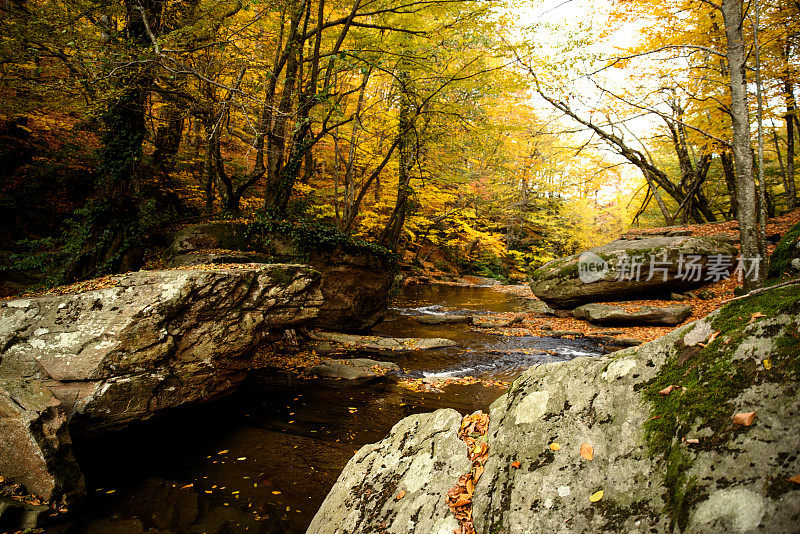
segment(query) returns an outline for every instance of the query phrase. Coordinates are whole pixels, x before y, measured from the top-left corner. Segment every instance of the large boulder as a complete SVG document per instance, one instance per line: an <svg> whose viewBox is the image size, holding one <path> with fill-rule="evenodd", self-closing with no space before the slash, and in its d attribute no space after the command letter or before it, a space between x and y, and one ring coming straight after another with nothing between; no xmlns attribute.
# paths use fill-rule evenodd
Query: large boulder
<svg viewBox="0 0 800 534"><path fill-rule="evenodd" d="M650 343L603 357L586 357L534 367L525 372L490 408L489 457L475 490L473 516L477 532L501 534L548 532L796 532L800 519L800 485L789 480L800 473L797 439L800 427L800 285L771 289L730 303L722 309ZM344 471L352 476L360 462L360 478L380 483L370 486L376 501L365 505L352 484L336 484L313 524L330 525L330 518L366 518L370 512L391 510L398 519L427 506L438 514L421 522L405 522L388 532L431 532L430 525L450 517L445 507L434 508L446 495L416 493L413 501L392 501L393 492L400 489L405 470L392 471L392 463L361 464L367 454L378 457L397 453L390 435L382 444L364 447ZM432 462L445 472L461 460L428 448L404 458L404 463ZM440 435L448 430L420 428L407 435L418 444ZM433 489L455 484L456 476L451 473L426 478ZM369 530L328 527L317 532L354 532ZM398 428L407 428L421 417L404 418ZM754 419L740 415L755 412Z"/></svg>
<svg viewBox="0 0 800 534"><path fill-rule="evenodd" d="M640 306L632 309L628 309L618 306L593 303L580 306L572 311L572 315L578 319L586 320L592 323L601 325L634 326L644 325L667 326L675 326L682 323L691 316L693 310L692 306L669 306L665 307L653 306Z"/></svg>
<svg viewBox="0 0 800 534"><path fill-rule="evenodd" d="M322 289L324 300L321 312L312 324L319 328L364 330L373 326L384 317L394 279L394 266L385 254L378 254L374 248L341 239L331 239L335 243L322 242L315 244L310 236L305 238L277 229L268 235L239 221L217 221L189 226L175 233L165 253L165 262L170 266L229 263L298 262L309 264L322 274ZM285 230L291 228L288 224L279 226Z"/></svg>
<svg viewBox="0 0 800 534"><path fill-rule="evenodd" d="M535 295L553 308L572 308L587 303L642 298L680 292L700 286L729 273L735 267L738 250L733 244L705 237L680 236L668 237L664 236L631 240L621 239L585 252L549 262L535 270L532 275L531 288ZM649 277L651 264L654 268L653 277Z"/></svg>
<svg viewBox="0 0 800 534"><path fill-rule="evenodd" d="M160 411L195 402L203 402L230 392L242 381L249 370L260 365L253 350L269 330L290 327L316 317L322 304L319 273L303 265L269 265L259 268L203 270L143 271L111 278L105 287L80 293L2 301L0 305L0 433L0 474L46 499L80 493L82 481L69 451L69 437L64 425L71 419L71 427L86 431L114 427L149 418Z"/></svg>
<svg viewBox="0 0 800 534"><path fill-rule="evenodd" d="M457 479L470 468L464 443L458 436L462 417L455 410L445 409L430 413L407 417L395 425L387 437L381 443L363 446L349 462L312 521L307 532L317 534L381 532L399 534L414 532L422 534L451 534L458 526L458 522L449 514L444 495Z"/></svg>
<svg viewBox="0 0 800 534"><path fill-rule="evenodd" d="M800 222L793 227L783 236L778 243L770 258L769 269L768 274L770 278L777 278L785 274L794 277L800 276Z"/></svg>

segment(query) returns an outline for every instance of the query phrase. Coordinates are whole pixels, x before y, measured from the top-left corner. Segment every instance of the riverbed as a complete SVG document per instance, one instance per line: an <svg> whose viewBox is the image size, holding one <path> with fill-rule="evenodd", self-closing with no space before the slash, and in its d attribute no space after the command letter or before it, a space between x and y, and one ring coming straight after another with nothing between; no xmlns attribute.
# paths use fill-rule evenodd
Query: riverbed
<svg viewBox="0 0 800 534"><path fill-rule="evenodd" d="M487 407L506 390L479 384L450 386L440 391L415 391L398 386L396 376L367 381L308 380L266 371L254 374L236 394L201 407L181 410L159 419L75 444L76 455L84 470L90 495L67 521L47 531L100 533L183 532L230 533L234 532L303 533L344 466L361 446L381 440L396 422L408 415L448 407L466 414ZM459 347L380 357L398 363L409 377L475 377L487 380L512 380L528 367L600 353L602 349L586 341L525 336L498 336L475 330L468 324L422 325L413 318L418 315L455 314L483 314L527 311L533 301L487 287L429 285L406 287L393 301L386 320L372 330L375 335L414 337L444 337L457 341Z"/></svg>

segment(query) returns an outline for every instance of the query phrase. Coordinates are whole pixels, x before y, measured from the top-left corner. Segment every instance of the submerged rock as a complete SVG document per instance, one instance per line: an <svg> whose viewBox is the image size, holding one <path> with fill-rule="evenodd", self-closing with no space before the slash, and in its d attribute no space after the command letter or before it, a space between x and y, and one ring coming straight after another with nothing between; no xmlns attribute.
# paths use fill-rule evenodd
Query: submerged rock
<svg viewBox="0 0 800 534"><path fill-rule="evenodd" d="M472 316L466 315L422 315L413 317L418 323L427 325L450 324L468 323L473 319Z"/></svg>
<svg viewBox="0 0 800 534"><path fill-rule="evenodd" d="M683 322L691 316L693 308L689 306L656 307L652 306L641 306L634 309L628 309L617 306L598 304L586 304L573 310L572 314L575 318L585 320L595 324L620 326L625 325L635 326L640 325L675 326Z"/></svg>
<svg viewBox="0 0 800 534"><path fill-rule="evenodd" d="M251 369L259 366L253 350L271 328L280 329L316 318L322 303L319 273L302 265L268 265L258 269L143 271L116 277L108 287L74 294L0 301L0 474L46 499L81 494L83 482L69 450L68 420L83 430L116 427L151 417L157 412L190 403L206 401L232 391Z"/></svg>
<svg viewBox="0 0 800 534"><path fill-rule="evenodd" d="M385 362L364 358L350 358L346 359L323 359L319 364L308 369L309 372L318 376L329 378L339 378L349 380L355 380L382 376L389 372L400 373L401 369L397 364L390 362Z"/></svg>
<svg viewBox="0 0 800 534"><path fill-rule="evenodd" d="M363 336L330 332L314 332L311 336L319 340L335 342L349 348L363 349L379 351L406 352L457 346L457 343L451 340L442 338L395 338L363 335Z"/></svg>
<svg viewBox="0 0 800 534"><path fill-rule="evenodd" d="M718 311L650 343L616 353L613 357L585 357L530 368L514 382L508 393L491 405L488 435L489 455L484 474L475 489L473 515L477 532L515 534L542 532L796 532L800 519L800 485L788 480L800 473L797 439L800 429L800 285L768 290L733 302ZM414 520L416 510L438 510L436 521L445 522L449 516L441 505L447 489L463 470L460 457L402 448L402 439L422 443L458 429L459 419L454 414L451 428L413 426L425 416L406 417L382 443L366 447L350 462L312 524L326 527L318 532L360 532L371 518L388 518L389 532L439 533L430 514L424 514L425 522ZM413 462L438 462L442 475L422 477L433 491L415 493L414 500L393 500ZM733 425L732 415L749 411L756 414L751 426ZM359 480L370 481L371 501L360 492ZM401 449L403 465L376 459L396 457Z"/></svg>
<svg viewBox="0 0 800 534"><path fill-rule="evenodd" d="M731 272L735 265L738 249L732 244L704 237L677 236L673 237L654 237L632 240L618 240L582 253L549 262L534 271L530 285L533 293L550 306L558 308L572 308L586 303L640 298L673 292L680 292L709 283L707 277L714 278Z"/></svg>

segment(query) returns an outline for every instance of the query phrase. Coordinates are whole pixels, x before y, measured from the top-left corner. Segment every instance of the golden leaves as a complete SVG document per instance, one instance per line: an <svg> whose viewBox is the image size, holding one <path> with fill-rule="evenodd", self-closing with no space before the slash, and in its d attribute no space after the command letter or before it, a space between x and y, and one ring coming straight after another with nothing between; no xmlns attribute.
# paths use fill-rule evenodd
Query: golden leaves
<svg viewBox="0 0 800 534"><path fill-rule="evenodd" d="M593 503L600 501L603 498L604 494L604 490L599 490L591 495L589 500Z"/></svg>
<svg viewBox="0 0 800 534"><path fill-rule="evenodd" d="M561 450L561 446L559 443L555 442L549 445L550 450L554 451L558 451Z"/></svg>
<svg viewBox="0 0 800 534"><path fill-rule="evenodd" d="M456 485L449 489L446 496L446 501L455 518L459 521L460 528L454 532L461 534L474 534L475 532L472 520L472 501L476 484L484 472L484 466L488 456L489 448L488 444L480 439L488 433L489 419L488 414L478 411L462 419L458 435L468 446L468 458L473 462L470 471L461 476Z"/></svg>
<svg viewBox="0 0 800 534"><path fill-rule="evenodd" d="M400 500L406 495L406 491L400 491L395 498L395 500Z"/></svg>
<svg viewBox="0 0 800 534"><path fill-rule="evenodd" d="M517 461L514 461L511 465L511 467L515 469L519 469L521 466L521 462Z"/></svg>

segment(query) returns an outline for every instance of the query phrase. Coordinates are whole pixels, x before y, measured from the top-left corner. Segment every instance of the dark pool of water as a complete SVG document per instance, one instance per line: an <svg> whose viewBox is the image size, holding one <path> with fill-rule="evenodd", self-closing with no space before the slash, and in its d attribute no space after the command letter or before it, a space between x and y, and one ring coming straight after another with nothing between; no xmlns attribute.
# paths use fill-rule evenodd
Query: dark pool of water
<svg viewBox="0 0 800 534"><path fill-rule="evenodd" d="M464 413L487 408L504 390L480 385L447 387L443 392L417 392L399 387L394 379L362 382L296 380L288 376L263 373L253 375L237 394L205 406L179 411L151 422L75 444L76 454L85 471L90 496L68 522L53 526L49 531L93 533L188 532L192 533L271 532L302 533L350 457L363 445L381 440L396 422L408 415L449 407ZM375 334L410 337L445 337L458 341L460 347L388 357L413 374L432 376L476 375L485 378L511 379L531 365L597 353L599 348L576 341L521 337L500 337L474 331L466 324L435 326L420 325L412 316L434 313L472 313L523 311L531 302L487 288L442 286L410 286L396 298L387 321L375 328Z"/></svg>

